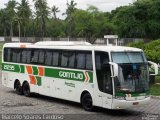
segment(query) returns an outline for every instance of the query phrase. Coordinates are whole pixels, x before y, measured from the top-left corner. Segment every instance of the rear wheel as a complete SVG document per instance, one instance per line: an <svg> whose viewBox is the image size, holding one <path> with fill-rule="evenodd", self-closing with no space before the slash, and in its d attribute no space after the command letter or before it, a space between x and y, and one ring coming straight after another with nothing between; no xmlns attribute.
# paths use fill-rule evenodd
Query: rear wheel
<svg viewBox="0 0 160 120"><path fill-rule="evenodd" d="M30 97L31 95L30 91L30 87L28 83L29 82L25 82L23 86L23 92L26 97Z"/></svg>
<svg viewBox="0 0 160 120"><path fill-rule="evenodd" d="M15 86L16 92L18 95L22 95L23 94L22 87L19 81L16 81Z"/></svg>
<svg viewBox="0 0 160 120"><path fill-rule="evenodd" d="M87 93L83 95L82 98L81 102L83 107L86 111L93 111L94 109L92 101L92 98L90 94L88 93Z"/></svg>

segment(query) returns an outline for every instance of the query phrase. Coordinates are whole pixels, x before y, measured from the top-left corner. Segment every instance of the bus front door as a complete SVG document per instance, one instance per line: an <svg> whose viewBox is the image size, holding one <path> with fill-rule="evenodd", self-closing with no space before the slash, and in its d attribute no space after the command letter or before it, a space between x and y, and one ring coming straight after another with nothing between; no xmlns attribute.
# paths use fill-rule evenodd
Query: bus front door
<svg viewBox="0 0 160 120"><path fill-rule="evenodd" d="M110 64L109 63L109 54L106 52L97 51L95 52L95 56L96 72L98 87L98 89L96 93L98 94L97 99L98 99L97 103L99 103L99 105L105 108L111 108L112 104L113 89L112 85L111 68ZM102 103L99 102L102 101Z"/></svg>

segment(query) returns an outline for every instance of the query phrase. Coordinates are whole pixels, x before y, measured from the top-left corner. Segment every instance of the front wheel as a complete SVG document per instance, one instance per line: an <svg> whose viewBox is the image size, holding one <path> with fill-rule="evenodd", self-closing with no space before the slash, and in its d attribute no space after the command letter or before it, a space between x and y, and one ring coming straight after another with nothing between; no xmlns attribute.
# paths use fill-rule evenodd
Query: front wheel
<svg viewBox="0 0 160 120"><path fill-rule="evenodd" d="M86 111L93 111L94 107L93 108L92 98L90 94L88 93L87 93L83 95L82 98L81 102L83 107Z"/></svg>
<svg viewBox="0 0 160 120"><path fill-rule="evenodd" d="M28 83L29 82L25 82L23 86L23 92L26 97L30 97L31 95L30 91L30 87Z"/></svg>

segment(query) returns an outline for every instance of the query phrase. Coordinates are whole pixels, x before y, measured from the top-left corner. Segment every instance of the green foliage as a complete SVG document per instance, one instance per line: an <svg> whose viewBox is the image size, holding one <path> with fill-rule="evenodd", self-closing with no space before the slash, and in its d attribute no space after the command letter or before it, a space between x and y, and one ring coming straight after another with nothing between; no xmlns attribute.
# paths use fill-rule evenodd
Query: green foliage
<svg viewBox="0 0 160 120"><path fill-rule="evenodd" d="M160 96L160 85L155 84L153 85L152 85L150 90L151 94L156 96Z"/></svg>
<svg viewBox="0 0 160 120"><path fill-rule="evenodd" d="M127 46L136 47L142 49L143 49L148 60L155 61L153 62L160 63L160 40L155 40L153 41L152 41L148 43L140 42L135 43L131 43Z"/></svg>
<svg viewBox="0 0 160 120"><path fill-rule="evenodd" d="M67 8L65 13L66 17L65 20L58 19L56 15L60 10L54 4L52 8L48 8L47 0L33 0L35 9L35 12L31 11L30 6L27 0L21 0L20 4L13 0L9 0L4 9L0 9L0 36L19 36L19 25L20 23L21 36L38 37L61 37L59 36L68 37L66 36L73 37L85 37L89 42L93 43L97 37L102 37L106 34L117 34L121 37L126 38L140 38L155 39L160 38L160 0L138 0L132 4L127 6L119 7L115 10L113 10L109 13L110 12L102 12L96 7L91 5L85 10L81 10L76 8L77 4L74 0L72 0L67 4ZM151 51L149 51L151 57L153 57Z"/></svg>
<svg viewBox="0 0 160 120"><path fill-rule="evenodd" d="M40 37L44 37L45 33L46 35L46 29L47 31L46 27L46 23L48 19L49 13L49 9L47 3L47 1L45 0L33 0L35 3L36 15L35 13L36 17L36 24L37 30L36 28L37 32L36 30L36 35Z"/></svg>
<svg viewBox="0 0 160 120"><path fill-rule="evenodd" d="M18 17L14 18L18 20L18 18L21 25L21 31L24 36L26 36L26 32L28 31L27 28L28 30L28 26L30 19L30 18L32 14L29 4L27 0L21 0L21 4L20 2L19 5L17 8L18 12L17 11L17 16Z"/></svg>
<svg viewBox="0 0 160 120"><path fill-rule="evenodd" d="M113 11L112 12L112 18L114 22L117 26L117 32L120 37L128 37L137 38L135 37L142 38L149 38L153 39L160 38L160 21L159 23L160 16L160 12L158 12L160 9L160 1L158 0L138 0L138 1L133 4L133 5L128 6L120 7Z"/></svg>

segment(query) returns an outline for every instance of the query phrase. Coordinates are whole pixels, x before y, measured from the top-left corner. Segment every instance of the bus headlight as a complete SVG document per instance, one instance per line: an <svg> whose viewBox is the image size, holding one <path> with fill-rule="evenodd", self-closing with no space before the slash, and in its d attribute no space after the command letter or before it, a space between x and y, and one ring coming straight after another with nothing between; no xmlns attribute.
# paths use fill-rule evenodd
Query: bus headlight
<svg viewBox="0 0 160 120"><path fill-rule="evenodd" d="M125 97L121 96L115 96L115 99L121 100L125 100Z"/></svg>

